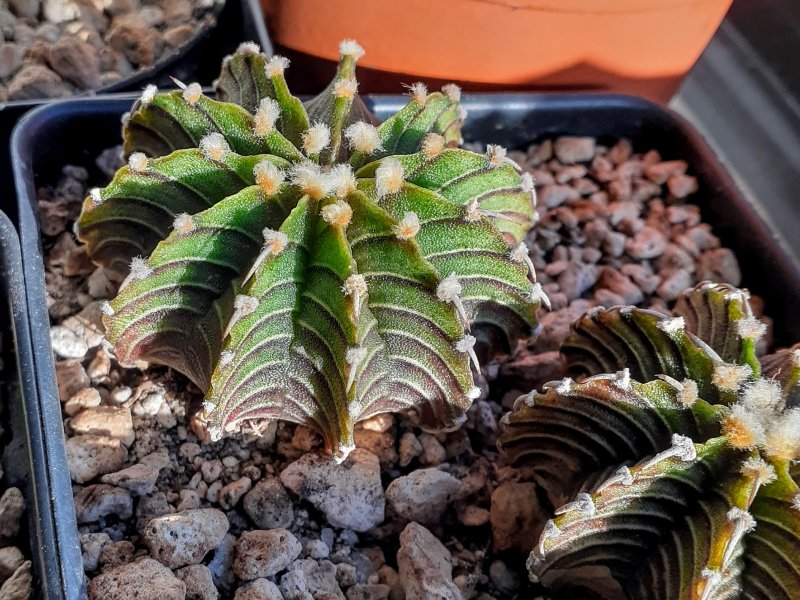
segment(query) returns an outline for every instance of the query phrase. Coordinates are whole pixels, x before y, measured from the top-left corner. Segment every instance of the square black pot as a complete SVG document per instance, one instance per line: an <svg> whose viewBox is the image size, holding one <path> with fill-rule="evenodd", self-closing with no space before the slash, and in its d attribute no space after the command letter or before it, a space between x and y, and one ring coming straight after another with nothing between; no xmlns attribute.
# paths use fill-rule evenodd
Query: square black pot
<svg viewBox="0 0 800 600"><path fill-rule="evenodd" d="M800 338L800 323L794 317L794 298L800 296L800 269L754 209L740 193L701 137L681 117L639 98L603 94L509 94L487 93L464 96L463 105L471 113L464 132L466 140L502 144L509 148L523 147L540 139L562 135L585 135L598 137L601 142L628 137L636 148L657 148L664 159L679 158L687 160L704 193L699 195L702 216L726 246L737 252L746 287L765 299L767 311L781 327L775 329L775 343L786 346ZM51 507L59 528L43 532L49 536L41 541L47 546L61 540L58 568L69 577L61 582L79 586L48 598L77 598L81 592L76 571L81 570L69 477L52 471L63 461L63 435L49 339L49 317L45 302L43 258L37 212L36 186L55 180L63 164L90 164L100 151L120 142L120 116L131 107L133 96L109 96L104 98L67 100L32 111L16 126L11 145L30 331L33 342L33 377L40 396L42 415L41 429L34 432L50 450L56 461L46 466L47 476L36 482L40 495L59 498L60 505ZM380 119L386 118L408 101L402 96L369 96L364 99ZM49 576L44 566L39 571Z"/></svg>

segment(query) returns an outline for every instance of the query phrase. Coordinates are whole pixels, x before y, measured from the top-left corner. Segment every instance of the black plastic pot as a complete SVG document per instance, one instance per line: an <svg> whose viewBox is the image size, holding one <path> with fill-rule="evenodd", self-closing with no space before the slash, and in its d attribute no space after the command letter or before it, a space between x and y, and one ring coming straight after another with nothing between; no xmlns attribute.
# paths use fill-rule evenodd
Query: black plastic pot
<svg viewBox="0 0 800 600"><path fill-rule="evenodd" d="M800 268L740 193L698 134L681 118L644 100L615 95L480 94L465 96L464 105L470 113L465 139L505 144L508 148L523 147L539 139L563 134L596 136L608 141L622 137L630 138L637 148L657 148L664 158L684 158L701 184L700 205L704 220L712 225L723 243L738 253L746 286L766 300L766 312L782 325L775 330L776 344L788 344L800 339L800 322L794 319L792 299L800 296ZM12 141L12 156L30 325L34 344L35 381L42 400L42 412L49 420L42 423L41 436L54 453L63 440L49 339L49 320L45 302L43 261L36 207L36 186L55 181L64 164L91 166L98 152L119 142L121 115L130 108L132 96L75 99L47 106L28 114L15 129ZM62 544L60 569L76 581L81 558L74 544L76 525L68 520L72 510L68 477L52 478L42 479L38 486L41 496L52 495L60 499L58 529L52 532L68 543ZM379 117L385 118L408 101L400 96L377 96L365 98ZM70 589L68 598L77 597Z"/></svg>
<svg viewBox="0 0 800 600"><path fill-rule="evenodd" d="M20 487L26 499L29 547L25 551L34 563L34 586L39 598L54 600L83 598L83 572L72 501L71 484L66 461L60 409L52 372L42 369L35 359L49 352L47 339L32 340L19 240L11 222L5 214L0 212L0 331L2 335L2 369L0 373L0 400L8 410L3 412L9 419L4 460L4 485ZM36 333L47 332L39 328Z"/></svg>

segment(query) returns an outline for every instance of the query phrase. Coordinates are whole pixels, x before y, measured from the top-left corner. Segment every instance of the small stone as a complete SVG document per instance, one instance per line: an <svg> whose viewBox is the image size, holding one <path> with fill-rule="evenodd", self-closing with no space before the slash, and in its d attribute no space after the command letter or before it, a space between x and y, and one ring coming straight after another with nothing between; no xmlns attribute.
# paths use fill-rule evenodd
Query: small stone
<svg viewBox="0 0 800 600"><path fill-rule="evenodd" d="M86 373L93 382L109 375L111 364L111 360L108 354L104 348L101 347L97 349L94 357L89 364L86 370Z"/></svg>
<svg viewBox="0 0 800 600"><path fill-rule="evenodd" d="M83 359L88 351L89 348L85 340L70 329L61 325L57 325L50 328L50 339L53 350L60 358L75 359Z"/></svg>
<svg viewBox="0 0 800 600"><path fill-rule="evenodd" d="M20 549L15 546L7 546L9 547L0 548L0 585L15 573L20 566L22 566L25 561L24 557Z"/></svg>
<svg viewBox="0 0 800 600"><path fill-rule="evenodd" d="M12 12L18 17L22 19L35 19L38 15L41 4L41 0L8 0L8 5Z"/></svg>
<svg viewBox="0 0 800 600"><path fill-rule="evenodd" d="M43 98L60 98L68 95L69 93L62 79L55 73L43 65L34 63L28 63L19 70L8 85L8 100L31 100Z"/></svg>
<svg viewBox="0 0 800 600"><path fill-rule="evenodd" d="M700 255L697 265L697 277L699 281L709 280L707 281L727 283L737 287L741 284L742 276L736 255L730 250L726 248L718 248L707 251Z"/></svg>
<svg viewBox="0 0 800 600"><path fill-rule="evenodd" d="M568 299L573 300L580 298L584 293L595 285L599 276L599 270L596 264L578 264L572 263L570 267L560 274L558 278L558 284L561 291L566 295Z"/></svg>
<svg viewBox="0 0 800 600"><path fill-rule="evenodd" d="M554 146L554 150L556 158L563 163L570 164L580 162L588 162L594 157L595 149L595 139L591 137L582 137L564 136L555 140Z"/></svg>
<svg viewBox="0 0 800 600"><path fill-rule="evenodd" d="M24 561L16 570L0 587L0 600L29 600L32 596L33 591L32 586L33 580L31 570L31 561Z"/></svg>
<svg viewBox="0 0 800 600"><path fill-rule="evenodd" d="M375 583L370 584L358 584L354 585L347 590L346 596L347 600L387 600L391 589L388 585Z"/></svg>
<svg viewBox="0 0 800 600"><path fill-rule="evenodd" d="M80 541L82 560L85 572L90 573L94 572L98 569L100 557L105 547L111 543L111 538L107 533L103 532L97 533L88 533L80 535Z"/></svg>
<svg viewBox="0 0 800 600"><path fill-rule="evenodd" d="M283 484L302 498L308 501L325 514L329 523L335 527L347 528L360 532L366 531L383 521L385 502L380 476L379 460L373 453L360 449L354 449L342 464L337 464L332 458L319 454L307 454L289 465L280 475Z"/></svg>
<svg viewBox="0 0 800 600"><path fill-rule="evenodd" d="M412 460L420 455L422 451L422 446L418 439L413 432L404 432L400 438L399 445L399 464L402 468L408 466Z"/></svg>
<svg viewBox="0 0 800 600"><path fill-rule="evenodd" d="M259 529L272 529L289 527L294 519L294 514L291 499L284 486L276 478L269 478L258 483L245 496L243 502L243 509Z"/></svg>
<svg viewBox="0 0 800 600"><path fill-rule="evenodd" d="M417 436L422 447L422 451L419 457L423 464L435 466L442 463L446 458L446 452L442 444L433 434L427 433L423 433Z"/></svg>
<svg viewBox="0 0 800 600"><path fill-rule="evenodd" d="M96 522L105 517L114 515L123 520L132 517L133 511L132 498L126 490L106 484L96 484L84 487L73 496L77 520L79 524Z"/></svg>
<svg viewBox="0 0 800 600"><path fill-rule="evenodd" d="M563 358L558 350L538 352L521 351L510 361L503 364L501 371L502 377L519 388L530 389L538 388L542 384L559 378L564 370Z"/></svg>
<svg viewBox="0 0 800 600"><path fill-rule="evenodd" d="M347 563L340 563L336 565L336 579L340 587L345 588L355 585L358 580L358 574L355 566Z"/></svg>
<svg viewBox="0 0 800 600"><path fill-rule="evenodd" d="M401 518L425 524L432 524L439 521L453 499L457 497L461 489L461 482L450 474L434 468L414 470L408 475L396 479L390 483L386 490L386 499L389 505Z"/></svg>
<svg viewBox="0 0 800 600"><path fill-rule="evenodd" d="M314 598L329 600L346 600L336 577L338 567L328 560L316 561L312 559L302 559L294 562L291 566L289 572L282 576L280 583L280 588L286 600Z"/></svg>
<svg viewBox="0 0 800 600"><path fill-rule="evenodd" d="M138 561L120 566L95 577L88 586L88 600L129 600L134 597L138 600L186 600L186 585L173 575L172 571L157 561L150 558L145 558Z"/></svg>
<svg viewBox="0 0 800 600"><path fill-rule="evenodd" d="M362 428L357 428L354 433L354 443L356 447L364 449L376 455L379 459L381 466L385 468L390 468L398 461L398 454L395 448L396 440L394 433L389 431L384 432L380 432Z"/></svg>
<svg viewBox="0 0 800 600"><path fill-rule="evenodd" d="M208 552L217 547L224 537L230 526L226 515L215 508L190 510L158 517L149 522L142 533L142 541L148 548L152 556L171 568L178 568L186 565L200 563Z"/></svg>
<svg viewBox="0 0 800 600"><path fill-rule="evenodd" d="M99 406L85 409L73 417L69 423L76 434L105 435L116 438L123 442L126 446L130 446L135 439L131 414L129 408L116 406Z"/></svg>
<svg viewBox="0 0 800 600"><path fill-rule="evenodd" d="M264 578L259 578L237 589L233 600L285 600L279 589L275 584Z"/></svg>
<svg viewBox="0 0 800 600"><path fill-rule="evenodd" d="M473 505L468 505L457 513L460 522L467 527L477 527L486 524L489 520L490 514L487 509Z"/></svg>
<svg viewBox="0 0 800 600"><path fill-rule="evenodd" d="M85 408L100 406L103 401L97 389L93 388L85 388L80 390L70 397L64 405L64 411L68 416L73 416Z"/></svg>
<svg viewBox="0 0 800 600"><path fill-rule="evenodd" d="M102 550L98 561L102 572L108 571L132 562L136 553L136 548L133 543L128 540L121 540L105 545Z"/></svg>
<svg viewBox="0 0 800 600"><path fill-rule="evenodd" d="M23 52L21 48L18 44L11 42L0 44L0 78L6 79L15 73L21 67L23 59Z"/></svg>
<svg viewBox="0 0 800 600"><path fill-rule="evenodd" d="M236 506L241 498L252 488L252 480L248 477L242 477L226 485L220 490L219 499L219 503L225 510L229 510Z"/></svg>
<svg viewBox="0 0 800 600"><path fill-rule="evenodd" d="M112 473L104 475L101 479L102 482L121 487L130 491L133 495L142 496L151 493L154 489L159 475L159 471L144 463L138 463L125 469Z"/></svg>
<svg viewBox="0 0 800 600"><path fill-rule="evenodd" d="M305 554L311 558L318 560L320 559L327 558L330 554L330 546L320 539L311 539L306 542L304 549Z"/></svg>
<svg viewBox="0 0 800 600"><path fill-rule="evenodd" d="M19 532L23 514L25 511L25 503L24 498L20 490L15 487L9 487L0 497L0 546L6 545L15 539Z"/></svg>
<svg viewBox="0 0 800 600"><path fill-rule="evenodd" d="M433 598L441 600L462 600L461 593L452 581L452 559L450 553L440 541L423 526L413 522L408 524L400 535L400 549L397 555L400 581L406 596L406 600L427 600Z"/></svg>
<svg viewBox="0 0 800 600"><path fill-rule="evenodd" d="M664 277L661 284L657 288L656 292L659 297L668 302L676 300L681 293L692 285L693 282L691 274L683 270L676 270L669 275Z"/></svg>
<svg viewBox="0 0 800 600"><path fill-rule="evenodd" d="M667 182L667 186L671 195L678 199L682 199L698 191L699 187L697 179L692 176L682 174L678 174L670 177Z"/></svg>
<svg viewBox="0 0 800 600"><path fill-rule="evenodd" d="M636 235L633 239L627 241L625 247L628 254L633 258L639 260L645 260L655 258L661 255L665 250L668 244L668 240L661 232L654 228L649 226L644 226Z"/></svg>
<svg viewBox="0 0 800 600"><path fill-rule="evenodd" d="M530 539L537 539L542 519L539 506L536 484L527 482L510 482L498 486L491 495L490 518L494 543L493 548L496 553L512 549L527 554L530 550Z"/></svg>
<svg viewBox="0 0 800 600"><path fill-rule="evenodd" d="M218 600L219 593L214 585L211 573L207 566L200 564L195 564L180 569L175 572L176 577L185 583L186 589L186 600Z"/></svg>
<svg viewBox="0 0 800 600"><path fill-rule="evenodd" d="M90 44L73 37L62 37L52 47L49 58L49 63L52 69L65 80L83 90L94 89L98 87L100 82L100 64L97 52Z"/></svg>
<svg viewBox="0 0 800 600"><path fill-rule="evenodd" d="M210 484L216 481L221 475L223 468L222 461L218 459L213 459L202 463L200 471L205 482ZM180 450L182 455L188 459L192 458L200 453L200 447L192 442L189 442L182 445Z"/></svg>
<svg viewBox="0 0 800 600"><path fill-rule="evenodd" d="M154 64L163 41L156 29L149 28L146 24L139 20L135 13L118 17L114 19L106 39L110 47L122 53L133 64L139 66L148 66Z"/></svg>
<svg viewBox="0 0 800 600"><path fill-rule="evenodd" d="M570 186L566 185L551 184L543 187L538 194L538 200L541 205L548 209L552 209L572 200L576 200L580 198L580 193Z"/></svg>
<svg viewBox="0 0 800 600"><path fill-rule="evenodd" d="M361 427L364 429L381 433L388 431L393 426L395 421L394 416L390 413L382 413L360 422Z"/></svg>
<svg viewBox="0 0 800 600"><path fill-rule="evenodd" d="M107 436L97 435L77 435L66 439L66 455L71 478L75 483L82 484L90 481L101 475L112 473L121 469L128 457L127 449L118 439Z"/></svg>
<svg viewBox="0 0 800 600"><path fill-rule="evenodd" d="M232 534L229 533L224 536L222 540L215 550L212 559L208 564L209 569L211 573L216 586L221 589L226 590L230 589L235 581L235 576L232 569L235 551L236 539Z"/></svg>
<svg viewBox="0 0 800 600"><path fill-rule="evenodd" d="M635 305L641 303L644 299L644 295L641 289L632 282L626 275L615 269L606 267L602 269L600 277L597 283L598 288L605 288L618 295L623 299L622 305Z"/></svg>
<svg viewBox="0 0 800 600"><path fill-rule="evenodd" d="M503 592L510 593L518 589L520 585L520 579L504 562L497 560L491 563L489 571L490 578L497 588Z"/></svg>
<svg viewBox="0 0 800 600"><path fill-rule="evenodd" d="M288 567L299 555L302 549L301 544L292 533L285 529L280 528L269 530L244 531L236 544L236 551L233 567L234 571L239 578L245 581L273 576Z"/></svg>

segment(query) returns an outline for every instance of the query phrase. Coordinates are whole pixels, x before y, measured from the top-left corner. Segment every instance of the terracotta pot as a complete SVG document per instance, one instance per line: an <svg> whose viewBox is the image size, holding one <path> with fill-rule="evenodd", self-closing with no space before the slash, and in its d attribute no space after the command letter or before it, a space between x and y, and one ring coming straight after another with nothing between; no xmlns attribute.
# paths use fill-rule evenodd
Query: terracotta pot
<svg viewBox="0 0 800 600"><path fill-rule="evenodd" d="M663 89L675 89L681 78L695 62L723 18L733 0L262 0L275 43L305 63L312 58L335 61L339 39L353 37L368 50L359 65L374 71L361 78L364 90L396 91L396 78L388 77L387 73L402 74L404 80L459 81L471 88L559 88L610 89L663 97ZM656 92L647 94L648 86Z"/></svg>

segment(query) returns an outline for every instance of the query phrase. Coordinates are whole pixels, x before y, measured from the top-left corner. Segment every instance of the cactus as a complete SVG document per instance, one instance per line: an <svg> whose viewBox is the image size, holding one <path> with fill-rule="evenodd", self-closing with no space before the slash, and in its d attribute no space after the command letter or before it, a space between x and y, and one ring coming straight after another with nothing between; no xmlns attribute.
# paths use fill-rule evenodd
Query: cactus
<svg viewBox="0 0 800 600"><path fill-rule="evenodd" d="M380 412L415 409L423 425L435 428L455 427L476 395L470 366L477 363L476 340L490 339L510 350L532 330L542 295L522 239L532 223L535 196L530 175L521 175L500 146L489 146L485 155L458 149L464 115L458 87L451 85L431 94L421 83L411 86L409 103L378 127L358 94L354 67L363 50L354 41L344 41L336 77L323 93L305 104L289 93L283 73L289 61L279 56L267 57L247 43L224 62L213 100L195 83L164 94L148 87L124 119L124 151L129 160L106 188L91 190L76 228L92 259L112 272L127 273L116 298L103 307L107 338L123 366L142 360L172 366L206 392L203 415L214 438L247 426L256 432L266 419L285 419L316 428L333 454L342 459L353 446L353 424Z"/></svg>
<svg viewBox="0 0 800 600"><path fill-rule="evenodd" d="M747 293L729 286L704 283L682 294L673 317L625 306L589 312L573 324L571 334L562 347L571 375L591 375L578 382L568 377L518 399L512 412L504 416L499 446L510 463L529 469L555 508L527 560L531 578L554 591L558 598L701 599L796 599L800 583L800 472L792 464L800 455L800 409L798 405L800 351L796 348L757 360L754 347L767 328L752 315Z"/></svg>

